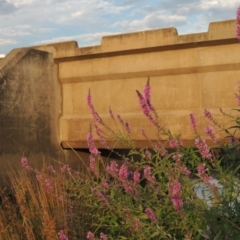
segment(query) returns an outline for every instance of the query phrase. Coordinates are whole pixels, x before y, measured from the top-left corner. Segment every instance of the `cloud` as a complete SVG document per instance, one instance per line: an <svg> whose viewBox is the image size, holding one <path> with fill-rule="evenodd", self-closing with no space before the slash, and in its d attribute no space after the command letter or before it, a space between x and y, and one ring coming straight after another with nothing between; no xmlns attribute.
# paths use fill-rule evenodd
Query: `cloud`
<svg viewBox="0 0 240 240"><path fill-rule="evenodd" d="M169 27L182 25L187 23L187 20L185 16L177 15L167 15L162 11L157 11L149 14L142 19L129 21L126 20L114 23L111 27L121 27L126 31L142 30Z"/></svg>
<svg viewBox="0 0 240 240"><path fill-rule="evenodd" d="M16 44L18 42L16 40L8 39L1 39L0 37L0 46L9 45L11 44L12 45Z"/></svg>
<svg viewBox="0 0 240 240"><path fill-rule="evenodd" d="M101 38L104 36L117 34L119 33L113 32L115 33L109 32L97 32L99 33L94 33L84 34L69 36L63 36L55 38L42 41L34 43L37 45L42 44L56 43L59 42L69 41L73 40L78 42L80 47L87 46L101 45Z"/></svg>
<svg viewBox="0 0 240 240"><path fill-rule="evenodd" d="M5 56L5 54L0 54L0 58L4 58Z"/></svg>
<svg viewBox="0 0 240 240"><path fill-rule="evenodd" d="M15 11L16 9L16 7L14 5L10 3L5 0L0 0L0 14L2 15L6 15Z"/></svg>
<svg viewBox="0 0 240 240"><path fill-rule="evenodd" d="M7 2L15 6L16 7L18 7L31 4L36 0L6 0Z"/></svg>

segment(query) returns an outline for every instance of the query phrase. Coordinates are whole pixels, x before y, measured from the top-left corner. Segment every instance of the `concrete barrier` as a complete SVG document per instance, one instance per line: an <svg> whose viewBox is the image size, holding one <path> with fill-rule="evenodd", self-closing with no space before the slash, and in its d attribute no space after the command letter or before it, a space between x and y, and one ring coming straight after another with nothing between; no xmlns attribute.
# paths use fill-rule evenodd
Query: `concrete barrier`
<svg viewBox="0 0 240 240"><path fill-rule="evenodd" d="M191 142L194 136L189 123L189 114L193 113L197 115L199 126L202 131L207 122L202 115L205 108L210 109L219 123L224 124L230 123L218 110L219 106L227 112L236 107L235 95L240 74L240 45L235 36L235 20L210 23L208 32L194 34L178 35L177 30L173 28L154 30L103 37L101 45L97 46L79 48L75 41L37 46L12 50L0 63L0 77L2 92L1 99L1 130L4 137L1 141L2 152L11 154L16 147L23 152L27 151L26 147L35 151L58 152L60 144L65 148L71 148L80 149L87 148L86 138L92 118L86 103L86 98L90 88L95 108L103 119L110 127L114 126L108 112L109 106L125 120L130 123L132 139L136 141L138 147L142 147L148 144L142 135L140 129L144 128L150 139L157 139L156 131L141 112L135 89L142 90L149 76L152 89L152 102L156 109L159 116L160 123L175 134L181 133L181 138L184 144ZM223 134L219 132L219 137L224 138ZM116 146L120 148L126 148L126 146Z"/></svg>

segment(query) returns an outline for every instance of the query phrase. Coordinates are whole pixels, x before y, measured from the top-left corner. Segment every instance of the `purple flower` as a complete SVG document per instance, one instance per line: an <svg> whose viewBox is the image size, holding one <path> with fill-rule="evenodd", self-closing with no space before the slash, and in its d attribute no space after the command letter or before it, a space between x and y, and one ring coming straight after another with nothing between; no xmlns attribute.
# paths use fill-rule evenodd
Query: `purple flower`
<svg viewBox="0 0 240 240"><path fill-rule="evenodd" d="M146 207L145 212L149 218L153 223L156 223L157 221L157 219L154 213L151 208L147 208Z"/></svg>
<svg viewBox="0 0 240 240"><path fill-rule="evenodd" d="M95 121L100 122L98 123L103 123L102 119L100 117L97 112L96 112L92 103L92 97L91 99L90 89L87 97L87 104L90 110Z"/></svg>
<svg viewBox="0 0 240 240"><path fill-rule="evenodd" d="M177 139L170 139L169 142L170 147L173 148L179 149L182 145L181 141Z"/></svg>
<svg viewBox="0 0 240 240"><path fill-rule="evenodd" d="M54 170L53 166L50 166L49 165L48 170L54 174L56 173L56 170Z"/></svg>
<svg viewBox="0 0 240 240"><path fill-rule="evenodd" d="M29 165L26 157L22 157L21 160L22 166L27 170L32 170L32 167L30 166Z"/></svg>
<svg viewBox="0 0 240 240"><path fill-rule="evenodd" d="M150 80L149 77L146 86L145 84L144 93L145 98L150 104L151 98L151 91L150 82L149 84Z"/></svg>
<svg viewBox="0 0 240 240"><path fill-rule="evenodd" d="M68 240L68 237L64 234L63 230L62 230L58 232L59 240Z"/></svg>
<svg viewBox="0 0 240 240"><path fill-rule="evenodd" d="M128 174L128 169L126 165L124 164L123 164L120 169L119 171L119 175L120 181L125 182L127 180Z"/></svg>
<svg viewBox="0 0 240 240"><path fill-rule="evenodd" d="M134 185L137 185L140 181L140 175L139 171L136 170L133 175Z"/></svg>
<svg viewBox="0 0 240 240"><path fill-rule="evenodd" d="M124 122L122 118L118 113L117 116L117 117L119 121L123 126L124 124Z"/></svg>
<svg viewBox="0 0 240 240"><path fill-rule="evenodd" d="M100 153L95 146L93 139L93 136L91 132L89 132L87 136L87 141L90 153L96 156L97 155Z"/></svg>
<svg viewBox="0 0 240 240"><path fill-rule="evenodd" d="M169 185L168 189L170 198L173 205L174 209L178 211L182 209L183 205L182 197L181 186L180 182L176 180L172 180L172 178L169 183Z"/></svg>
<svg viewBox="0 0 240 240"><path fill-rule="evenodd" d="M89 169L94 172L97 177L96 161L94 156L92 156L92 153L89 158L90 158L90 162Z"/></svg>
<svg viewBox="0 0 240 240"><path fill-rule="evenodd" d="M125 126L127 133L130 133L130 126L128 122L127 123L126 121Z"/></svg>
<svg viewBox="0 0 240 240"><path fill-rule="evenodd" d="M153 187L154 186L156 181L154 176L152 176L151 169L151 167L150 166L146 166L144 169L144 176L148 181L149 182L151 187Z"/></svg>
<svg viewBox="0 0 240 240"><path fill-rule="evenodd" d="M89 231L87 233L87 237L86 235L87 239L91 240L95 240L95 237L93 233Z"/></svg>
<svg viewBox="0 0 240 240"><path fill-rule="evenodd" d="M204 111L204 116L209 120L215 125L218 125L217 122L213 117L210 111L206 109Z"/></svg>
<svg viewBox="0 0 240 240"><path fill-rule="evenodd" d="M119 170L118 169L118 163L117 165L116 161L111 161L110 166L107 166L106 169L107 172L114 177L117 177L118 175Z"/></svg>
<svg viewBox="0 0 240 240"><path fill-rule="evenodd" d="M207 127L206 125L205 131L207 134L212 140L212 141L216 143L217 141L218 143L218 140L216 136L215 132L212 126L208 125Z"/></svg>
<svg viewBox="0 0 240 240"><path fill-rule="evenodd" d="M240 41L240 7L238 7L236 17L236 36Z"/></svg>
<svg viewBox="0 0 240 240"><path fill-rule="evenodd" d="M195 139L195 144L198 149L199 150L201 155L202 155L202 157L209 159L213 158L212 157L212 156L209 149L207 144L206 143L205 139L203 139L199 137Z"/></svg>
<svg viewBox="0 0 240 240"><path fill-rule="evenodd" d="M53 190L53 187L51 183L51 180L47 178L46 180L45 178L45 183L46 191L49 195Z"/></svg>
<svg viewBox="0 0 240 240"><path fill-rule="evenodd" d="M114 121L115 117L111 108L110 106L109 108L109 113L112 119L113 119Z"/></svg>
<svg viewBox="0 0 240 240"><path fill-rule="evenodd" d="M197 123L196 116L192 114L190 114L190 122L193 129L196 134L197 132Z"/></svg>
<svg viewBox="0 0 240 240"><path fill-rule="evenodd" d="M198 174L201 180L205 182L207 184L209 184L209 181L213 178L210 176L206 173L208 170L205 165L206 164L199 164L197 168Z"/></svg>
<svg viewBox="0 0 240 240"><path fill-rule="evenodd" d="M70 165L64 165L64 166L60 168L61 173L68 172L71 170L69 166Z"/></svg>
<svg viewBox="0 0 240 240"><path fill-rule="evenodd" d="M108 240L108 236L105 234L101 232L100 235L100 239L104 240Z"/></svg>

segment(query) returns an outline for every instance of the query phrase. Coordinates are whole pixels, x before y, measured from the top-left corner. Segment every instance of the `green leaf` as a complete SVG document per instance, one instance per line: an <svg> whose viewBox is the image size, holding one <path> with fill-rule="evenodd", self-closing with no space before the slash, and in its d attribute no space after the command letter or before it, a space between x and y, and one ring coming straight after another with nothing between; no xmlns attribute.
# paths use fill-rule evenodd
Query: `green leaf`
<svg viewBox="0 0 240 240"><path fill-rule="evenodd" d="M152 238L161 234L160 233L158 230L157 232L155 232L152 234L151 234L149 238L151 239Z"/></svg>
<svg viewBox="0 0 240 240"><path fill-rule="evenodd" d="M220 232L215 236L213 240L222 240L222 238L220 238L222 233L221 229Z"/></svg>

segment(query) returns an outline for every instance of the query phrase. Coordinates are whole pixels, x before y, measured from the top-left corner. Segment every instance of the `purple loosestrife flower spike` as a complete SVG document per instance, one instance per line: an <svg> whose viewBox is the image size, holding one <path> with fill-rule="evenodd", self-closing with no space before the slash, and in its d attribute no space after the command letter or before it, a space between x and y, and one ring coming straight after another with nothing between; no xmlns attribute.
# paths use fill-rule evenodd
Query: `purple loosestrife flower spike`
<svg viewBox="0 0 240 240"><path fill-rule="evenodd" d="M150 83L150 79L149 77L146 85L144 89L144 93L145 99L148 100L146 101L150 103L151 99L151 89L150 85L149 81Z"/></svg>
<svg viewBox="0 0 240 240"><path fill-rule="evenodd" d="M195 144L198 149L200 152L200 153L202 156L203 157L211 160L212 156L209 149L207 144L206 143L205 139L202 139L199 137L195 139Z"/></svg>
<svg viewBox="0 0 240 240"><path fill-rule="evenodd" d="M100 235L100 239L104 240L108 240L108 236L105 234L101 232Z"/></svg>
<svg viewBox="0 0 240 240"><path fill-rule="evenodd" d="M118 169L118 163L117 165L116 161L111 161L110 166L107 166L106 168L106 172L107 172L112 176L115 178L117 178L119 170Z"/></svg>
<svg viewBox="0 0 240 240"><path fill-rule="evenodd" d="M90 110L95 121L100 122L98 123L103 123L102 119L100 117L97 112L96 112L92 103L92 97L91 99L90 88L89 91L87 98L87 104Z"/></svg>
<svg viewBox="0 0 240 240"><path fill-rule="evenodd" d="M115 117L111 108L110 106L109 108L109 112L110 116L114 121Z"/></svg>
<svg viewBox="0 0 240 240"><path fill-rule="evenodd" d="M171 201L174 207L174 209L178 211L182 209L183 205L182 197L181 186L180 182L179 182L176 180L170 180L169 187L169 189L168 189Z"/></svg>
<svg viewBox="0 0 240 240"><path fill-rule="evenodd" d="M137 90L136 91L139 99L139 103L142 111L144 115L149 116L150 112L150 110L145 98L143 97L141 93Z"/></svg>
<svg viewBox="0 0 240 240"><path fill-rule="evenodd" d="M236 17L236 36L240 41L240 7L238 7Z"/></svg>
<svg viewBox="0 0 240 240"><path fill-rule="evenodd" d="M210 176L206 173L208 170L205 165L206 164L199 164L197 168L198 174L201 180L205 182L207 184L209 184L210 180L212 180L212 177Z"/></svg>
<svg viewBox="0 0 240 240"><path fill-rule="evenodd" d="M68 237L64 234L63 230L62 230L58 232L59 240L68 240Z"/></svg>
<svg viewBox="0 0 240 240"><path fill-rule="evenodd" d="M217 141L218 143L218 140L216 136L215 132L212 126L208 125L207 127L206 125L205 131L209 137L210 137L212 141L216 143Z"/></svg>
<svg viewBox="0 0 240 240"><path fill-rule="evenodd" d="M134 185L137 185L140 181L140 175L139 171L136 170L133 175Z"/></svg>
<svg viewBox="0 0 240 240"><path fill-rule="evenodd" d="M99 153L100 155L100 153L95 146L93 139L93 136L91 132L89 132L87 136L87 141L90 153L94 155L95 156L97 156Z"/></svg>
<svg viewBox="0 0 240 240"><path fill-rule="evenodd" d="M130 131L130 126L128 122L126 122L125 125L127 133L130 134L131 130Z"/></svg>
<svg viewBox="0 0 240 240"><path fill-rule="evenodd" d="M204 111L204 116L215 125L218 125L217 121L214 119L210 111L206 109Z"/></svg>
<svg viewBox="0 0 240 240"><path fill-rule="evenodd" d="M182 145L181 141L177 139L170 139L169 142L170 147L173 148L179 149Z"/></svg>
<svg viewBox="0 0 240 240"><path fill-rule="evenodd" d="M119 178L121 182L125 182L127 180L128 174L128 169L126 165L124 164L123 164L120 169L119 172Z"/></svg>
<svg viewBox="0 0 240 240"><path fill-rule="evenodd" d="M87 233L87 237L86 235L87 239L91 240L95 240L96 239L93 233L89 231Z"/></svg>
<svg viewBox="0 0 240 240"><path fill-rule="evenodd" d="M32 170L32 167L29 165L26 157L22 157L21 159L21 163L23 167L27 170Z"/></svg>
<svg viewBox="0 0 240 240"><path fill-rule="evenodd" d="M45 183L46 191L49 195L53 190L53 187L51 183L51 180L47 178L46 180L45 178Z"/></svg>
<svg viewBox="0 0 240 240"><path fill-rule="evenodd" d="M146 207L145 212L149 218L153 223L156 223L157 221L157 219L154 213L151 208L147 208Z"/></svg>
<svg viewBox="0 0 240 240"><path fill-rule="evenodd" d="M151 167L149 166L145 166L144 171L144 176L148 181L149 182L151 187L154 187L156 180L155 182L155 178L156 177L152 176Z"/></svg>
<svg viewBox="0 0 240 240"><path fill-rule="evenodd" d="M190 114L190 122L193 129L196 134L197 134L197 120L195 115L194 114Z"/></svg>
<svg viewBox="0 0 240 240"><path fill-rule="evenodd" d="M122 118L118 113L117 116L117 117L119 121L123 126L124 124L124 122Z"/></svg>

